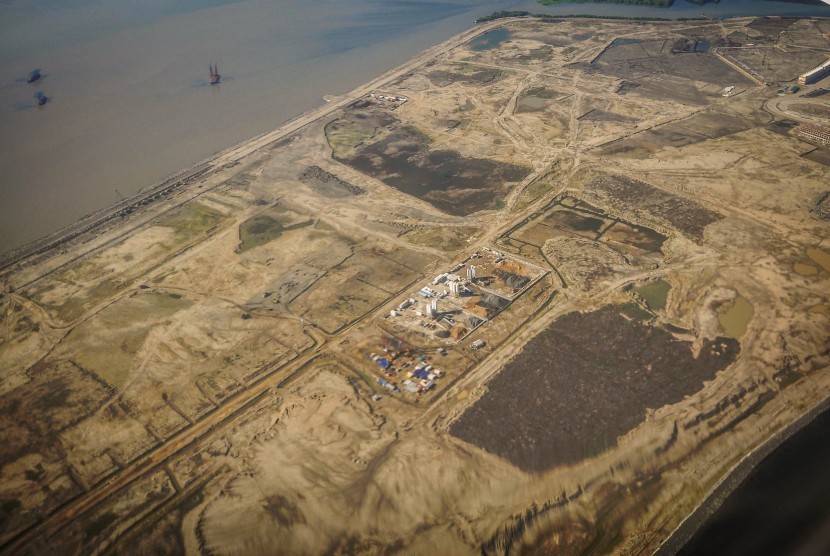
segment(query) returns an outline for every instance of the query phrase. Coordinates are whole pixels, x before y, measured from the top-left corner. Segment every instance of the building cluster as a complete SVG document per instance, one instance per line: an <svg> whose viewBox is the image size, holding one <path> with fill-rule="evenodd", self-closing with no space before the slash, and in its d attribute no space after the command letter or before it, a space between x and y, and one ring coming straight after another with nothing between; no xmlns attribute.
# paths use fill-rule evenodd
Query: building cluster
<svg viewBox="0 0 830 556"><path fill-rule="evenodd" d="M392 392L398 392L402 390L410 393L419 394L424 393L434 388L436 379L442 377L444 373L427 362L423 356L413 360L410 354L403 354L397 351L384 348L385 353L381 355L372 352L370 356L387 377L393 378L401 373L405 373L407 378L400 382L400 388L397 383L378 376L377 381L380 386ZM397 360L402 356L406 357L403 362ZM442 354L446 354L445 350Z"/></svg>
<svg viewBox="0 0 830 556"><path fill-rule="evenodd" d="M813 84L830 75L830 58L822 64L799 76L799 83L803 85Z"/></svg>
<svg viewBox="0 0 830 556"><path fill-rule="evenodd" d="M372 93L369 95L371 99L380 104L386 106L392 105L392 109L399 107L409 100L406 97L393 95L388 95L377 93Z"/></svg>
<svg viewBox="0 0 830 556"><path fill-rule="evenodd" d="M824 126L809 124L802 124L796 128L796 135L813 143L825 146L830 146L830 128Z"/></svg>

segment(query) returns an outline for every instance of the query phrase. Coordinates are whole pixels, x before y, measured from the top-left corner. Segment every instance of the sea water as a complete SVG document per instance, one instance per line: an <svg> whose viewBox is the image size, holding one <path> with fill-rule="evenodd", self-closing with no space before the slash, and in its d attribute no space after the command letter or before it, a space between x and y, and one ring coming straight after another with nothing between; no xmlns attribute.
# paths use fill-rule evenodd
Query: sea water
<svg viewBox="0 0 830 556"><path fill-rule="evenodd" d="M541 13L658 16L777 14L830 14L830 8L754 0L727 0L703 6L677 1L671 9L610 4L568 4L546 7L532 0L239 0L75 0L0 0L0 254L69 224L236 143L275 128L294 117L323 104L323 95L340 95L406 61L427 48L473 26L474 19L497 10L524 10ZM220 86L209 86L208 64L216 62L223 77ZM43 78L33 85L24 81L33 68L42 68ZM51 100L39 108L33 95L41 89Z"/></svg>

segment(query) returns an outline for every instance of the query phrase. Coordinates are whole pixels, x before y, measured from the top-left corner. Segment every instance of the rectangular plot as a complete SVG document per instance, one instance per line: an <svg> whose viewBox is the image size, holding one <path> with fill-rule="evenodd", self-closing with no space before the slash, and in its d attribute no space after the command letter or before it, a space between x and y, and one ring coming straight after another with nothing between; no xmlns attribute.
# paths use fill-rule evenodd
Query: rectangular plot
<svg viewBox="0 0 830 556"><path fill-rule="evenodd" d="M451 434L503 458L527 471L541 472L559 465L568 465L598 454L615 445L618 437L644 421L646 409L672 404L701 389L705 381L734 360L740 349L737 341L725 338L706 340L699 354L695 355L689 342L678 341L668 332L629 320L620 314L620 307L609 306L590 313L571 313L560 318L530 342L488 385L487 393L462 415L451 427Z"/></svg>
<svg viewBox="0 0 830 556"><path fill-rule="evenodd" d="M694 115L677 123L679 127L690 131L694 133L703 135L709 138L716 138L721 137L742 131L752 127L752 123L744 118L720 112L702 112Z"/></svg>
<svg viewBox="0 0 830 556"><path fill-rule="evenodd" d="M659 189L649 184L622 176L614 176L603 174L590 181L585 187L585 193L593 195L600 199L604 205L645 217L659 220L684 233L698 242L702 241L706 226L723 218L721 214L709 209L694 201Z"/></svg>
<svg viewBox="0 0 830 556"><path fill-rule="evenodd" d="M567 235L567 232L553 228L537 221L536 223L525 226L511 234L512 237L535 246L540 247L549 239L563 235Z"/></svg>
<svg viewBox="0 0 830 556"><path fill-rule="evenodd" d="M602 240L616 245L630 248L647 253L659 253L663 244L667 238L663 235L655 231L648 228L630 225L622 222L617 222L608 230L602 235Z"/></svg>
<svg viewBox="0 0 830 556"><path fill-rule="evenodd" d="M0 465L10 462L26 452L49 440L50 436L59 433L91 414L113 395L114 390L70 361L55 361L37 365L29 371L33 379L0 397Z"/></svg>
<svg viewBox="0 0 830 556"><path fill-rule="evenodd" d="M332 332L365 314L390 297L389 293L361 280L352 272L339 271L331 273L317 282L311 289L291 304L292 311L315 323L328 332Z"/></svg>

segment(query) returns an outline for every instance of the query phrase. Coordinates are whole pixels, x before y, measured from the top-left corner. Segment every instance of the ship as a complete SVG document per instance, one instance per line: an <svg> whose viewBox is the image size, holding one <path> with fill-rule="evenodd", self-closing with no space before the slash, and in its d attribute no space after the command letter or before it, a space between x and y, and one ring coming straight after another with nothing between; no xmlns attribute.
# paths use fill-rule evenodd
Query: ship
<svg viewBox="0 0 830 556"><path fill-rule="evenodd" d="M27 83L33 83L37 81L41 78L41 70L37 68L30 72L29 76L27 80Z"/></svg>
<svg viewBox="0 0 830 556"><path fill-rule="evenodd" d="M210 84L213 85L219 84L221 80L221 76L218 72L218 64L212 64L209 66L210 72Z"/></svg>

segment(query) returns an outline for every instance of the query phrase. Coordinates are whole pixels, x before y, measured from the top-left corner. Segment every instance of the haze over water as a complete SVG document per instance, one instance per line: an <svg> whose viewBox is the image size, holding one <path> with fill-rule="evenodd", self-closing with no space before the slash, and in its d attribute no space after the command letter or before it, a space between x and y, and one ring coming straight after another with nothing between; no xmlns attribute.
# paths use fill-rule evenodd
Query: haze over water
<svg viewBox="0 0 830 556"><path fill-rule="evenodd" d="M679 16L684 15L821 14L829 11L820 7L749 0L727 0L702 7L679 1L670 9L584 4L544 7L531 0L455 0L433 1L383 0L147 0L140 2L121 0L0 0L0 254L54 231L236 143L275 128L303 112L323 104L322 96L343 94L472 25L475 18L501 9L521 9L534 12ZM224 82L215 88L208 85L208 63L217 62ZM44 77L33 86L24 82L32 68L42 68ZM33 94L42 89L51 100L45 107L37 107Z"/></svg>

